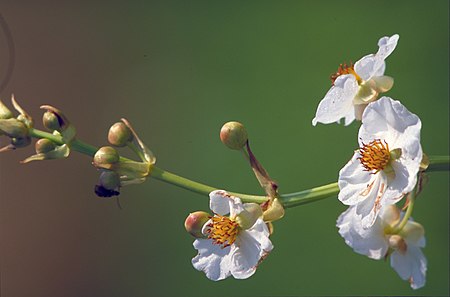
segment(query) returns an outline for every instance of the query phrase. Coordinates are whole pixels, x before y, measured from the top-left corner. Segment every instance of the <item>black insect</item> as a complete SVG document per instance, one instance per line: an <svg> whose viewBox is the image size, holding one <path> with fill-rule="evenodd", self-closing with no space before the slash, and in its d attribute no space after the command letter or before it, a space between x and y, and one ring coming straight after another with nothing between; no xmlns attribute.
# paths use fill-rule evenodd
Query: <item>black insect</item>
<svg viewBox="0 0 450 297"><path fill-rule="evenodd" d="M111 190L107 189L101 185L95 185L94 190L97 196L105 198L109 198L115 196L119 196L120 194L120 192L115 190Z"/></svg>

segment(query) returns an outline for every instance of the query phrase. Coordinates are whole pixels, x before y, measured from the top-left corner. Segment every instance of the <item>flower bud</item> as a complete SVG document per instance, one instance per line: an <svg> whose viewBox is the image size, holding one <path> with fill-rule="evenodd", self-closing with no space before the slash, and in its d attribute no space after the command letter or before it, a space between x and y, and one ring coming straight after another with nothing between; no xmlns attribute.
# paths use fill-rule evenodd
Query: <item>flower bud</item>
<svg viewBox="0 0 450 297"><path fill-rule="evenodd" d="M188 217L186 219L184 224L186 231L196 238L204 238L205 236L202 232L203 227L206 222L210 219L210 215L207 213L203 211L197 211L193 213L190 213Z"/></svg>
<svg viewBox="0 0 450 297"><path fill-rule="evenodd" d="M238 122L232 121L233 122L228 122L223 125L220 132L220 138L223 144L224 144L229 148L234 150L238 150L242 149L245 145L248 139L248 134L245 128L242 124Z"/></svg>
<svg viewBox="0 0 450 297"><path fill-rule="evenodd" d="M61 124L56 114L50 111L46 111L43 116L43 124L48 130L52 131L56 130L57 131L61 130Z"/></svg>
<svg viewBox="0 0 450 297"><path fill-rule="evenodd" d="M99 182L100 186L108 190L114 190L120 187L120 176L116 172L107 170L104 170L100 175Z"/></svg>
<svg viewBox="0 0 450 297"><path fill-rule="evenodd" d="M19 148L28 146L31 142L31 138L29 137L24 137L22 138L13 138L11 139L11 143L14 147L15 148Z"/></svg>
<svg viewBox="0 0 450 297"><path fill-rule="evenodd" d="M17 119L25 124L27 128L32 128L34 125L33 119L32 118L18 103L15 99L13 94L11 100L12 104L15 109L19 112L19 117L18 115Z"/></svg>
<svg viewBox="0 0 450 297"><path fill-rule="evenodd" d="M56 108L48 105L44 105L39 108L46 110L46 113L44 114L43 121L44 125L49 129L59 131L63 139L66 144L70 144L74 140L76 135L76 131L75 126L71 124L67 117L65 116L63 112Z"/></svg>
<svg viewBox="0 0 450 297"><path fill-rule="evenodd" d="M35 143L35 147L36 153L41 154L41 153L44 154L54 150L56 147L55 143L47 139L42 138L44 139L40 139Z"/></svg>
<svg viewBox="0 0 450 297"><path fill-rule="evenodd" d="M122 122L118 122L111 126L109 130L108 136L108 140L112 145L120 147L126 146L127 144L133 140L133 135L131 130Z"/></svg>
<svg viewBox="0 0 450 297"><path fill-rule="evenodd" d="M0 132L12 138L23 138L27 136L28 134L28 129L26 125L22 122L14 118L9 118L11 119L0 119Z"/></svg>
<svg viewBox="0 0 450 297"><path fill-rule="evenodd" d="M13 117L13 115L11 111L5 106L1 100L0 101L0 119L8 119Z"/></svg>
<svg viewBox="0 0 450 297"><path fill-rule="evenodd" d="M105 147L102 147L95 153L93 161L94 166L101 168L109 169L110 165L119 162L120 157L117 151L113 147L107 146L103 146Z"/></svg>
<svg viewBox="0 0 450 297"><path fill-rule="evenodd" d="M397 250L401 253L405 253L407 249L407 245L404 239L399 235L394 234L396 235L390 235L388 242L389 240L389 246L395 250Z"/></svg>

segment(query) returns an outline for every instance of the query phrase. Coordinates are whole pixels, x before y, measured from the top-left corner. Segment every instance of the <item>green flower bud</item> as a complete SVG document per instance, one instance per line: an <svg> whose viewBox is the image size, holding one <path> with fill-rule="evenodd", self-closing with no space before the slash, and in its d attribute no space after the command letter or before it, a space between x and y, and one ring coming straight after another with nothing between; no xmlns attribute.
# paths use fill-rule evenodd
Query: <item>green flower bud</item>
<svg viewBox="0 0 450 297"><path fill-rule="evenodd" d="M94 166L101 168L108 169L110 168L112 164L119 162L120 157L117 151L113 147L107 146L103 146L105 147L102 147L95 153L93 161Z"/></svg>
<svg viewBox="0 0 450 297"><path fill-rule="evenodd" d="M56 108L48 105L44 105L39 108L46 110L46 112L43 117L43 122L46 128L60 132L64 142L69 145L75 139L76 135L76 131L75 126L71 124L67 117L65 116L63 112Z"/></svg>
<svg viewBox="0 0 450 297"><path fill-rule="evenodd" d="M13 94L11 100L12 104L15 109L19 112L19 117L18 115L17 119L25 124L27 128L32 128L34 125L33 119L32 118L18 103L15 99Z"/></svg>
<svg viewBox="0 0 450 297"><path fill-rule="evenodd" d="M120 147L126 146L127 144L133 140L133 135L131 130L122 122L118 122L111 126L109 130L108 136L108 140L112 145Z"/></svg>
<svg viewBox="0 0 450 297"><path fill-rule="evenodd" d="M8 119L13 117L13 113L5 106L1 100L0 101L0 119Z"/></svg>
<svg viewBox="0 0 450 297"><path fill-rule="evenodd" d="M47 139L40 139L35 143L35 147L36 153L41 154L41 153L44 154L54 150L56 147L55 143Z"/></svg>
<svg viewBox="0 0 450 297"><path fill-rule="evenodd" d="M120 187L120 176L116 172L107 170L103 170L101 174L100 173L99 184L104 188L108 190L114 190Z"/></svg>
<svg viewBox="0 0 450 297"><path fill-rule="evenodd" d="M55 131L60 131L61 129L61 124L57 115L54 113L50 111L46 111L43 116L43 124L48 130L52 131L57 130Z"/></svg>
<svg viewBox="0 0 450 297"><path fill-rule="evenodd" d="M23 138L27 136L28 134L28 129L26 125L22 122L14 118L9 118L11 119L0 119L0 132L12 138Z"/></svg>
<svg viewBox="0 0 450 297"><path fill-rule="evenodd" d="M228 122L223 125L220 132L220 138L223 144L224 144L229 148L234 150L238 150L242 149L245 145L248 139L248 134L245 128L241 123L232 121L233 122Z"/></svg>
<svg viewBox="0 0 450 297"><path fill-rule="evenodd" d="M210 215L207 213L203 211L197 211L193 213L190 213L188 217L186 219L184 224L186 231L196 238L205 238L205 236L202 232L202 229L205 223L210 219Z"/></svg>

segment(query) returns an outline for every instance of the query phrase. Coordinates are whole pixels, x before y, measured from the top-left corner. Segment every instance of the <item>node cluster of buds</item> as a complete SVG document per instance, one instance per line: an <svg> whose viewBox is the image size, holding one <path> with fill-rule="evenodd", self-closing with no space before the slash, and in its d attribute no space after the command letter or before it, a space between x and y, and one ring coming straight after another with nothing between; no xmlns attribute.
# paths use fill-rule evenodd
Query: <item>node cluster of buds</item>
<svg viewBox="0 0 450 297"><path fill-rule="evenodd" d="M22 109L13 96L12 96L11 100L14 108L19 114L15 118L13 113L6 107L0 99L0 136L4 135L10 138L10 143L4 147L0 148L0 152L11 150L28 146L31 142L31 138L29 135L29 129L33 127L33 121L31 117Z"/></svg>
<svg viewBox="0 0 450 297"><path fill-rule="evenodd" d="M120 195L120 187L128 185L142 183L151 172L154 164L156 163L156 158L144 143L140 139L130 124L125 118L111 126L108 133L108 142L113 146L103 146L95 153L92 164L100 170L99 182L95 187L95 193L100 197L110 197ZM141 161L134 161L120 156L116 148L122 147L128 147L139 157Z"/></svg>

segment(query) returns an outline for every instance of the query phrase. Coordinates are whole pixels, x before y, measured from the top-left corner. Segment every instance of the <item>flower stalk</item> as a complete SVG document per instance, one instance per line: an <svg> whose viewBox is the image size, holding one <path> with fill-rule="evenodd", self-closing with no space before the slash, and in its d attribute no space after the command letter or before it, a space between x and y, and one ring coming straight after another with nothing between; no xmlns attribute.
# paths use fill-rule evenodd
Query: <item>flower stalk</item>
<svg viewBox="0 0 450 297"><path fill-rule="evenodd" d="M285 208L289 208L322 200L331 197L335 197L339 192L339 188L337 182L296 192L279 195L281 202ZM202 195L208 196L210 192L219 189L214 187L197 182L177 175L155 166L154 166L151 173L152 177L159 180ZM430 164L425 172L444 171L449 171L450 165L450 156L429 156ZM76 138L71 144L71 150L93 157L99 148L86 143ZM35 128L29 128L29 136L40 139L44 138L63 146L64 142L61 136L52 134ZM231 195L240 197L242 201L248 203L252 202L257 203L262 203L268 200L268 196L255 195L233 192L229 192ZM121 157L119 157L125 161L129 159Z"/></svg>

